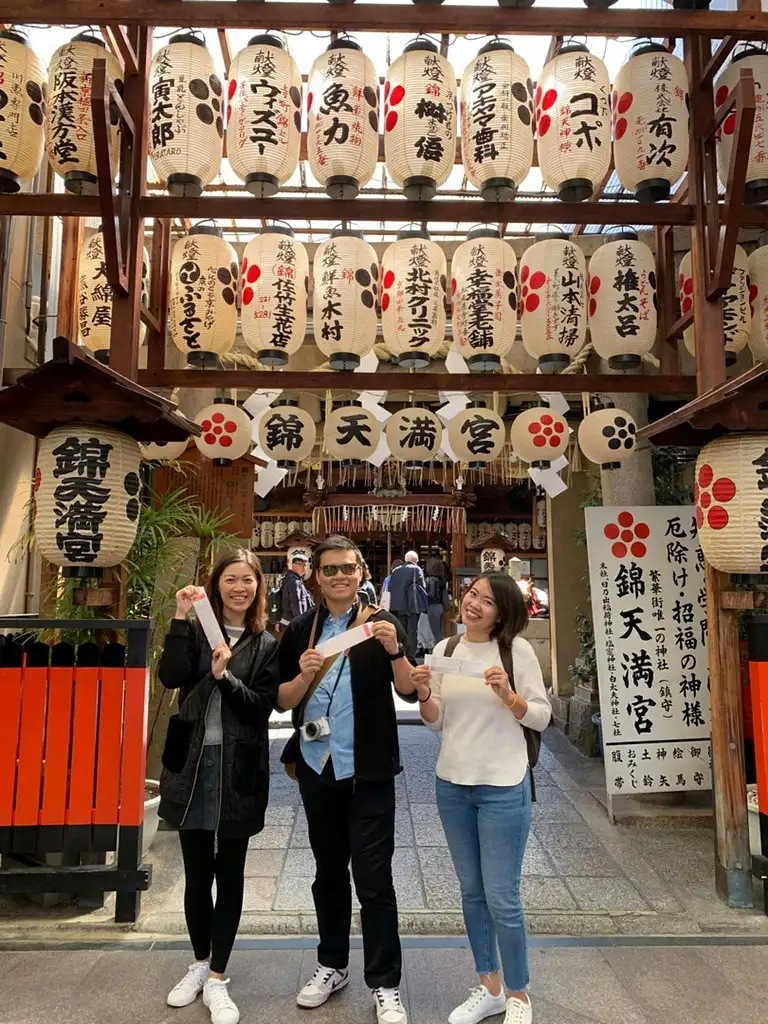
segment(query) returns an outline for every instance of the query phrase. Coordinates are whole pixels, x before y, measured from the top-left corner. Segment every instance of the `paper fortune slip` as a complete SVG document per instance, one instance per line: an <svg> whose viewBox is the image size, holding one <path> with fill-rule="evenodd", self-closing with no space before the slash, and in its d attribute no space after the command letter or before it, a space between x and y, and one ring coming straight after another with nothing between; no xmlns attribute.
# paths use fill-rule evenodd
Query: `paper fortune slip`
<svg viewBox="0 0 768 1024"><path fill-rule="evenodd" d="M316 649L326 658L330 657L340 652L345 651L373 637L373 629L371 623L364 623L317 645Z"/></svg>
<svg viewBox="0 0 768 1024"><path fill-rule="evenodd" d="M457 675L474 678L484 678L485 669L482 663L466 659L433 655L425 655L425 663L434 673Z"/></svg>
<svg viewBox="0 0 768 1024"><path fill-rule="evenodd" d="M195 598L195 611L197 618L201 625L212 650L213 650L222 642L227 643L214 613L207 594L201 589L199 596Z"/></svg>

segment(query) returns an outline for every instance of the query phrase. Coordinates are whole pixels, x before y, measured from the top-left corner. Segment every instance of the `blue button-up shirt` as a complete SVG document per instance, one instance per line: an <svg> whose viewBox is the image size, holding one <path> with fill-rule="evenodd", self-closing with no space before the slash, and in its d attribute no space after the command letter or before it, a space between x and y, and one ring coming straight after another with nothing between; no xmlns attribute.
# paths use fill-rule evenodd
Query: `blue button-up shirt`
<svg viewBox="0 0 768 1024"><path fill-rule="evenodd" d="M351 684L350 659L341 652L308 702L304 712L303 725L325 716L329 719L331 735L308 742L301 736L301 753L304 760L316 773L321 774L330 756L336 780L354 777L354 715ZM329 614L317 639L318 644L347 631L355 608L337 618Z"/></svg>

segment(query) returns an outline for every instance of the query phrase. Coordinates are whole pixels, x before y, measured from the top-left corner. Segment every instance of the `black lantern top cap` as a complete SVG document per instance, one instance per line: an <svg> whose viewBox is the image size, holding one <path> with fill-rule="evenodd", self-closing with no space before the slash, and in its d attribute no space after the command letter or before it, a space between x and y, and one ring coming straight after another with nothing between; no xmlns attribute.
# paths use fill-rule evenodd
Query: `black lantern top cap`
<svg viewBox="0 0 768 1024"><path fill-rule="evenodd" d="M268 34L261 34L253 37L248 41L248 46L268 45L285 51L285 47L281 39L275 36Z"/></svg>

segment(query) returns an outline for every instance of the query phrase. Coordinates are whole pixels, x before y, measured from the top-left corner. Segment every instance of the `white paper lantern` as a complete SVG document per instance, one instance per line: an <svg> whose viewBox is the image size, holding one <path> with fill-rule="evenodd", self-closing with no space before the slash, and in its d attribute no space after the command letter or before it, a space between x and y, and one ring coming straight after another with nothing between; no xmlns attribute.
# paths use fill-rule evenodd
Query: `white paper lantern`
<svg viewBox="0 0 768 1024"><path fill-rule="evenodd" d="M585 45L572 43L560 48L558 53L544 68L535 93L539 164L544 183L555 191L563 202L575 202L587 200L607 175L611 159L611 131L609 101L610 87L608 73L603 61L591 54Z"/></svg>
<svg viewBox="0 0 768 1024"><path fill-rule="evenodd" d="M332 411L325 421L324 430L325 447L332 457L339 460L343 467L359 467L376 452L381 436L381 426L376 417L355 400Z"/></svg>
<svg viewBox="0 0 768 1024"><path fill-rule="evenodd" d="M419 469L437 457L442 438L442 425L436 414L427 408L410 406L396 412L386 423L385 434L392 456L397 460L405 463L405 469Z"/></svg>
<svg viewBox="0 0 768 1024"><path fill-rule="evenodd" d="M381 315L384 345L390 354L397 356L400 367L421 368L427 366L445 339L446 258L441 247L430 240L429 233L417 227L399 231L397 240L385 250L382 262L382 278Z"/></svg>
<svg viewBox="0 0 768 1024"><path fill-rule="evenodd" d="M739 352L743 350L749 341L750 327L749 267L745 250L739 245L735 245L734 264L729 290L722 296L722 305L726 366L731 366L736 362ZM678 281L681 312L686 315L693 307L693 289L691 255L689 251L684 255L680 265ZM684 344L691 356L696 358L695 330L692 325L684 331Z"/></svg>
<svg viewBox="0 0 768 1024"><path fill-rule="evenodd" d="M565 418L558 412L545 406L537 406L519 413L513 422L510 431L510 440L514 454L521 460L530 464L536 468L547 468L550 463L566 453L569 435L569 431Z"/></svg>
<svg viewBox="0 0 768 1024"><path fill-rule="evenodd" d="M189 442L189 437L181 441L171 442L161 441L140 444L142 461L166 461L179 459L186 450Z"/></svg>
<svg viewBox="0 0 768 1024"><path fill-rule="evenodd" d="M237 327L236 295L238 284L237 252L224 239L220 228L212 225L197 225L174 245L171 258L169 300L169 315L172 338L176 347L187 355L187 362L198 367L217 366L218 355L228 352L234 345Z"/></svg>
<svg viewBox="0 0 768 1024"><path fill-rule="evenodd" d="M247 47L239 52L233 60L229 72L227 123L227 155L233 171L245 184L248 191L260 198L272 196L292 177L298 165L301 139L301 76L295 61L275 35L259 35L251 39Z"/></svg>
<svg viewBox="0 0 768 1024"><path fill-rule="evenodd" d="M199 36L189 32L174 36L153 57L150 75L150 154L156 173L171 195L195 197L201 195L204 186L212 182L221 169L225 113L222 83L216 74L212 56Z"/></svg>
<svg viewBox="0 0 768 1024"><path fill-rule="evenodd" d="M330 239L317 247L313 263L313 295L314 339L320 351L329 358L331 368L335 370L354 370L359 366L361 357L373 351L378 327L376 306L379 272L378 259L374 248L365 241L361 231L340 228L332 230Z"/></svg>
<svg viewBox="0 0 768 1024"><path fill-rule="evenodd" d="M65 188L74 194L96 195L98 191L98 174L91 108L93 62L97 59L106 60L107 80L112 80L118 93L123 90L122 71L119 63L101 39L84 32L56 50L50 62L48 82L48 108L45 120L45 143L48 159L56 174L63 177ZM111 111L109 144L112 179L116 175L119 135L119 114L114 107Z"/></svg>
<svg viewBox="0 0 768 1024"><path fill-rule="evenodd" d="M196 415L195 421L201 428L201 434L194 437L194 442L201 453L212 460L215 465L226 465L248 453L253 445L252 434L252 421L249 415L230 399L218 398L213 404L205 407Z"/></svg>
<svg viewBox="0 0 768 1024"><path fill-rule="evenodd" d="M332 41L327 50L314 61L308 80L308 155L311 172L330 197L337 199L354 199L374 175L378 156L378 78L373 64L357 42L345 38Z"/></svg>
<svg viewBox="0 0 768 1024"><path fill-rule="evenodd" d="M635 198L642 202L653 202L667 200L672 187L687 170L689 147L688 81L684 63L659 43L645 42L633 50L633 55L620 69L615 80L612 99L614 134L614 156L618 178L624 188L635 194Z"/></svg>
<svg viewBox="0 0 768 1024"><path fill-rule="evenodd" d="M633 454L637 447L637 427L634 419L627 411L609 406L595 411L583 418L578 430L578 441L581 451L587 459L605 469L618 468L619 464Z"/></svg>
<svg viewBox="0 0 768 1024"><path fill-rule="evenodd" d="M472 402L466 409L456 415L448 424L448 437L451 448L460 461L468 463L471 469L482 468L501 455L506 438L506 432L504 423L500 416L481 402Z"/></svg>
<svg viewBox="0 0 768 1024"><path fill-rule="evenodd" d="M294 468L297 464L311 455L316 439L316 426L310 414L303 409L294 401L285 400L277 402L261 419L259 427L259 443L262 450L282 468Z"/></svg>
<svg viewBox="0 0 768 1024"><path fill-rule="evenodd" d="M295 544L288 548L286 561L290 565L293 560L298 556L303 556L307 559L308 565L307 573L311 572L312 562L312 549L310 545L297 545Z"/></svg>
<svg viewBox="0 0 768 1024"><path fill-rule="evenodd" d="M488 547L481 550L480 555L480 569L481 573L503 572L505 568L507 559L505 551L501 548Z"/></svg>
<svg viewBox="0 0 768 1024"><path fill-rule="evenodd" d="M116 565L127 556L135 538L140 511L140 450L137 441L120 431L98 424L75 423L55 428L40 443L34 486L35 543L40 554L54 564L66 568L65 575L88 577L100 575L103 567Z"/></svg>
<svg viewBox="0 0 768 1024"><path fill-rule="evenodd" d="M768 434L753 433L744 435L729 435L711 442L701 449L696 464L694 495L699 540L705 557L715 569L733 574L768 575Z"/></svg>
<svg viewBox="0 0 768 1024"><path fill-rule="evenodd" d="M457 136L456 113L456 77L451 65L438 51L437 45L425 39L418 39L406 46L403 54L390 65L386 76L384 98L385 157L387 170L397 186L402 188L407 199L418 201L434 198L438 187L448 179L455 162Z"/></svg>
<svg viewBox="0 0 768 1024"><path fill-rule="evenodd" d="M35 177L40 166L44 150L44 120L46 109L47 86L45 73L40 62L22 34L12 31L0 31L0 193L11 194L19 192L23 183Z"/></svg>
<svg viewBox="0 0 768 1024"><path fill-rule="evenodd" d="M112 325L113 290L107 281L107 271L105 255L105 245L103 233L99 230L85 239L81 250L78 268L78 324L79 344L91 350L100 361L108 364ZM144 247L142 266L142 287L141 298L143 306L148 306L148 293L149 255ZM146 324L140 322L139 345L145 342L147 331Z"/></svg>
<svg viewBox="0 0 768 1024"><path fill-rule="evenodd" d="M473 372L492 371L500 367L502 357L508 354L514 343L517 324L518 287L517 282L517 260L511 245L502 239L500 231L489 227L480 227L469 232L467 240L457 247L451 262L452 320L455 346Z"/></svg>
<svg viewBox="0 0 768 1024"><path fill-rule="evenodd" d="M460 95L462 159L467 177L487 201L510 200L531 169L534 148L533 87L528 64L507 42L497 39L484 45L462 74Z"/></svg>
<svg viewBox="0 0 768 1024"><path fill-rule="evenodd" d="M596 352L614 369L639 369L643 355L652 351L657 331L657 303L655 262L652 250L632 232L622 232L594 252L589 262L589 319L591 340Z"/></svg>
<svg viewBox="0 0 768 1024"><path fill-rule="evenodd" d="M526 250L521 259L520 280L521 290L519 310L521 321L523 345L528 354L537 359L542 372L557 372L567 367L583 348L586 338L587 313L586 306L586 263L580 247L567 239L552 238L535 243Z"/></svg>
<svg viewBox="0 0 768 1024"><path fill-rule="evenodd" d="M751 69L755 85L755 118L746 171L746 181L744 197L745 203L761 203L768 200L768 170L765 165L768 160L765 129L768 112L766 105L766 91L768 87L768 52L753 45L746 45L743 50L734 54L729 64L715 82L715 103L716 111L724 105L729 94L738 83L742 69ZM719 176L723 185L727 188L732 147L735 141L736 121L736 112L734 107L726 117L717 135L717 157Z"/></svg>
<svg viewBox="0 0 768 1024"><path fill-rule="evenodd" d="M750 349L755 362L760 362L768 359L768 245L764 244L753 251L748 259L749 281L749 295L751 318L751 332L749 342Z"/></svg>
<svg viewBox="0 0 768 1024"><path fill-rule="evenodd" d="M293 230L287 226L277 224L262 229L261 233L251 238L245 248L242 266L242 301L241 324L244 339L263 364L270 366L285 366L289 356L298 351L305 339L307 318L308 272L309 264L305 246L293 237Z"/></svg>

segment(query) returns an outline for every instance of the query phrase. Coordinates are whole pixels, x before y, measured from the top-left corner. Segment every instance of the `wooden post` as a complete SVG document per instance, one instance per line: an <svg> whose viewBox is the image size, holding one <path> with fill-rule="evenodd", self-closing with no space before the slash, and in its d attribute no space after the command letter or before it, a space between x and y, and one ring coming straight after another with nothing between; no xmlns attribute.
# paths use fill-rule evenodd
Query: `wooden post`
<svg viewBox="0 0 768 1024"><path fill-rule="evenodd" d="M157 322L159 330L149 329L148 334L148 353L147 364L149 369L162 370L165 366L165 356L167 325L167 314L172 221L166 219L157 219L154 223L151 260L150 301L149 307Z"/></svg>
<svg viewBox="0 0 768 1024"><path fill-rule="evenodd" d="M83 219L74 217L64 217L62 223L62 235L57 315L57 333L76 344L78 340L78 328L77 309L79 260L83 237Z"/></svg>

